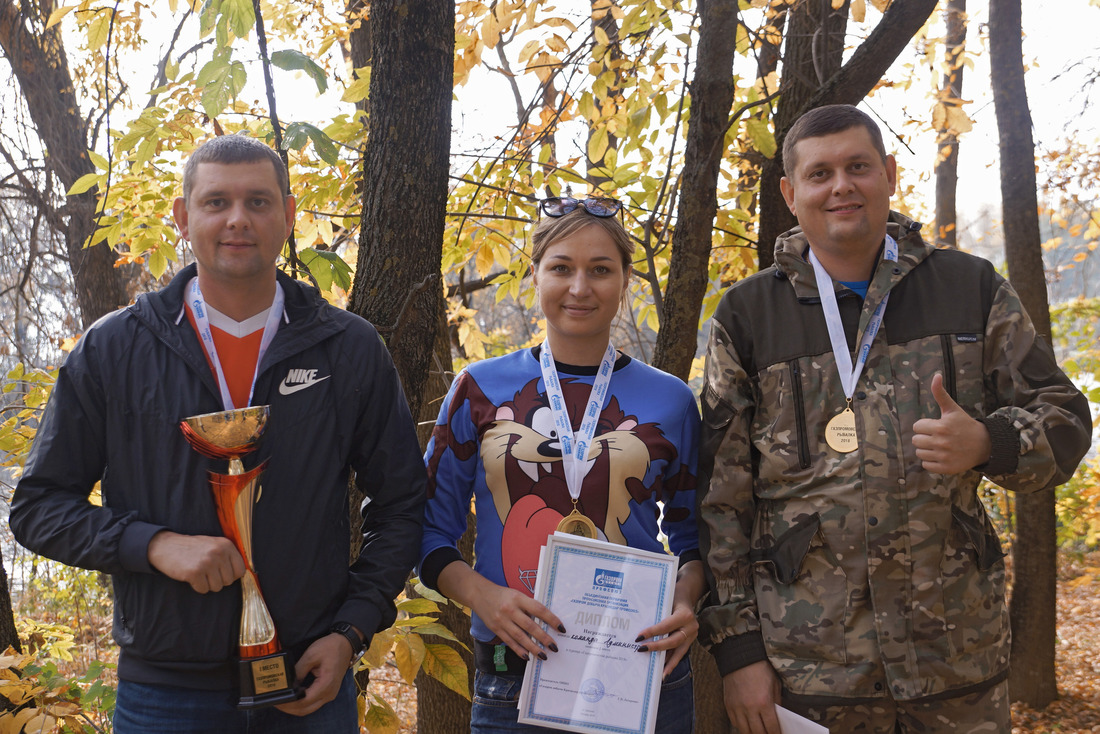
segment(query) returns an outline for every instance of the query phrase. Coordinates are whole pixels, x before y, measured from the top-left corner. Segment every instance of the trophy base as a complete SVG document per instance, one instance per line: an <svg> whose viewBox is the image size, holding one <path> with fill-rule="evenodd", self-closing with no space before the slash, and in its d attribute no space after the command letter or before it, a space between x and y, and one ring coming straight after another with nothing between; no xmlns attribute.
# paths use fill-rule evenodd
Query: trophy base
<svg viewBox="0 0 1100 734"><path fill-rule="evenodd" d="M260 708L294 701L304 697L305 691L295 683L293 667L289 665L286 653L282 651L269 655L252 658L242 658L239 663L240 697L236 708L243 710Z"/></svg>

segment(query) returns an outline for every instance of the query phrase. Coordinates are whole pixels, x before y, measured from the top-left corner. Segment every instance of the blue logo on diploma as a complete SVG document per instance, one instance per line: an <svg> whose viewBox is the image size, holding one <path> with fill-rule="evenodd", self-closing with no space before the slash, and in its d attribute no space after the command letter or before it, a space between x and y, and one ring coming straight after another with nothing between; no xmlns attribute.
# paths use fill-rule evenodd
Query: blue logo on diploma
<svg viewBox="0 0 1100 734"><path fill-rule="evenodd" d="M579 691L584 700L590 703L597 703L605 696L605 689L601 681L595 678L589 678L582 683Z"/></svg>
<svg viewBox="0 0 1100 734"><path fill-rule="evenodd" d="M604 591L612 591L621 593L623 585L624 573L620 572L596 568L594 576L593 585L596 589Z"/></svg>

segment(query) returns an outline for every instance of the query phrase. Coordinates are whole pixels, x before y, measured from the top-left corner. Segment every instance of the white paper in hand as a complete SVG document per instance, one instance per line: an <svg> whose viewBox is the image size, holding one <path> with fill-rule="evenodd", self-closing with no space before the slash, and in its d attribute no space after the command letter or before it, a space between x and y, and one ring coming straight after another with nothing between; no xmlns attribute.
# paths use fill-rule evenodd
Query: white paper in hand
<svg viewBox="0 0 1100 734"><path fill-rule="evenodd" d="M783 734L829 734L829 730L825 727L777 705L776 706L776 712L781 728Z"/></svg>

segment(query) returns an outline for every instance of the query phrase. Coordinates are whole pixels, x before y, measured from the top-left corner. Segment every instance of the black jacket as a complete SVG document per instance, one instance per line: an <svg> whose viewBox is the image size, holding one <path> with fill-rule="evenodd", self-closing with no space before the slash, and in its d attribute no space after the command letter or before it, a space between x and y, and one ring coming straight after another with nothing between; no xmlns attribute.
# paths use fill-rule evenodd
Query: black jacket
<svg viewBox="0 0 1100 734"><path fill-rule="evenodd" d="M199 341L183 310L185 287L196 271L191 265L161 291L138 298L134 305L104 317L88 330L62 367L11 506L10 525L19 543L58 562L112 573L115 591L114 636L121 649L118 673L125 680L215 690L234 686L241 593L238 584L204 595L151 569L146 556L149 539L162 528L185 534L221 535L206 472L226 472L227 461L204 458L189 445L177 426L183 417L222 410L218 388ZM285 294L285 316L262 362L252 404L270 404L270 420L259 448L244 459L246 469L268 459L254 513L253 562L281 641L294 660L336 621L351 622L369 637L395 620L394 601L418 555L426 479L414 428L393 363L378 333L365 320L326 304L313 289L279 275ZM349 569L350 535L347 493L350 469L367 496L361 553ZM103 507L88 502L89 492L102 479Z"/></svg>

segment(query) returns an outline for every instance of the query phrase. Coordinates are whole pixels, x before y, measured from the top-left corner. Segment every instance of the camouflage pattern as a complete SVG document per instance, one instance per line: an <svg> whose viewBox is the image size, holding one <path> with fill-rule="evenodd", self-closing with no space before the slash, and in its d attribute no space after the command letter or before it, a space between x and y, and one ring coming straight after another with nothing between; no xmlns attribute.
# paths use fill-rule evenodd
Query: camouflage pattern
<svg viewBox="0 0 1100 734"><path fill-rule="evenodd" d="M1015 491L1047 490L1067 479L1089 446L1091 425L1086 401L1055 364L1052 350L1036 335L1012 288L984 262L961 253L935 252L936 264L919 267L932 253L909 220L892 213L889 231L899 242L899 261L878 266L857 320L860 335L877 303L889 292L892 298L852 400L859 442L858 450L840 455L825 444L824 427L846 404L825 327L812 268L802 257L808 245L797 227L776 243L776 266L731 287L712 321L704 378L699 500L703 547L712 584L711 605L700 611L700 641L713 652L723 673L752 661L731 656L730 650L762 637L768 657L788 692L800 695L913 700L988 681L1006 671L1010 640L1001 544L975 492L983 474L975 470L949 477L924 471L912 445L914 421L940 414L929 385L934 374L943 373L957 402L975 418L1000 416L1020 438L993 465L1014 467L993 481ZM850 333L859 300L837 285L849 308ZM935 303L920 300L928 292L940 292ZM943 278L964 279L946 287Z"/></svg>
<svg viewBox="0 0 1100 734"><path fill-rule="evenodd" d="M784 706L805 717L820 723L827 722L831 731L841 733L894 734L898 732L918 734L943 734L949 732L959 732L963 734L1006 734L1012 730L1007 681L987 689L955 698L923 702L897 702L887 698L877 702L847 706L804 706L784 700Z"/></svg>

